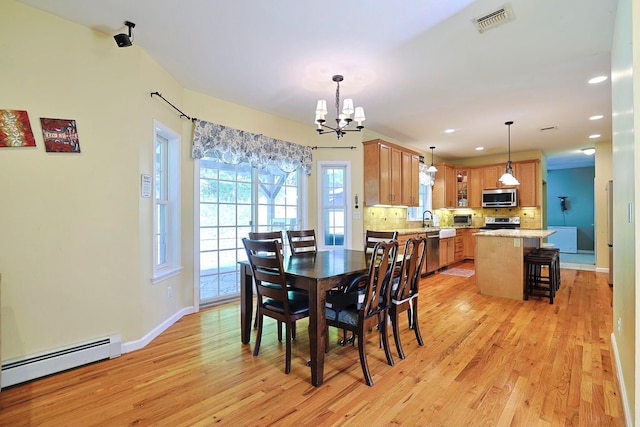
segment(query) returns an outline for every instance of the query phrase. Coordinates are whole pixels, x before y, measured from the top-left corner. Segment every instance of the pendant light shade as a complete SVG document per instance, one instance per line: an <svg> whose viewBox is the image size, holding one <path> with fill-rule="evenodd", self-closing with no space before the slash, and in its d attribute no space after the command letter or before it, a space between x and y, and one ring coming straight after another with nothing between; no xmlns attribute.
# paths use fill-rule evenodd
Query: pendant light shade
<svg viewBox="0 0 640 427"><path fill-rule="evenodd" d="M435 146L431 146L430 148L432 153L432 160L431 164L427 170L427 172L432 173L434 173L438 171L436 167L434 166L433 159L433 151L435 148Z"/></svg>
<svg viewBox="0 0 640 427"><path fill-rule="evenodd" d="M513 121L509 121L504 124L508 126L508 160L506 165L505 172L500 178L499 180L503 185L512 186L518 185L521 183L514 177L513 172L510 156L510 127L513 123Z"/></svg>

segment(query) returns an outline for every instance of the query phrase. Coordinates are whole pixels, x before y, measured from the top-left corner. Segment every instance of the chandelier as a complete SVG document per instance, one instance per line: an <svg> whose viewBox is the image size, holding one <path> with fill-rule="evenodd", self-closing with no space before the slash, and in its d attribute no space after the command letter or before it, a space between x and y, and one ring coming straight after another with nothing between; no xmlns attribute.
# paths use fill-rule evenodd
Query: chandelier
<svg viewBox="0 0 640 427"><path fill-rule="evenodd" d="M342 113L339 113L340 99L340 82L344 80L343 75L334 75L332 79L337 85L335 98L336 116L336 128L326 125L325 115L328 114L326 100L322 99L318 100L316 109L315 122L318 126L316 130L318 134L335 133L338 139L346 134L346 132L360 132L365 126L361 124L365 120L365 116L363 107L353 107L353 100L350 98L345 99L343 106ZM355 129L346 129L355 119L357 125ZM353 113L354 117L350 118Z"/></svg>
<svg viewBox="0 0 640 427"><path fill-rule="evenodd" d="M509 186L514 185L518 185L521 183L514 177L510 157L510 127L513 123L513 121L508 121L504 124L508 126L508 161L506 165L505 173L500 177L499 181L504 185L508 185Z"/></svg>

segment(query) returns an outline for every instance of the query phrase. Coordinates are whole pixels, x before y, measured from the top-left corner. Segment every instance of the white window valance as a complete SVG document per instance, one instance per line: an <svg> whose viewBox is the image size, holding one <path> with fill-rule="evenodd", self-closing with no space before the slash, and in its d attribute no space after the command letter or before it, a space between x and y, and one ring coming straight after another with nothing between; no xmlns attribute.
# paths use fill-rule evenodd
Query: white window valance
<svg viewBox="0 0 640 427"><path fill-rule="evenodd" d="M227 164L238 164L247 161L251 166L263 168L269 164L277 167L284 172L289 173L301 168L307 176L311 175L312 163L312 148L240 130L217 124L196 119L192 153L192 158L214 157Z"/></svg>

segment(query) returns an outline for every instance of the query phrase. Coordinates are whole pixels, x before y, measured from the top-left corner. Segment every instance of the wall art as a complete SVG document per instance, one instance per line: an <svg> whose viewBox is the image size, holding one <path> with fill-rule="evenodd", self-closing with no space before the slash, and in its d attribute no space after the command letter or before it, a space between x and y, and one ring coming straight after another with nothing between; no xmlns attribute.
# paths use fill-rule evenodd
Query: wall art
<svg viewBox="0 0 640 427"><path fill-rule="evenodd" d="M41 118L41 123L44 141L47 152L59 152L80 153L80 147L76 124L75 120L46 118Z"/></svg>
<svg viewBox="0 0 640 427"><path fill-rule="evenodd" d="M33 135L28 116L27 111L19 110L0 110L0 147L36 147L35 139Z"/></svg>

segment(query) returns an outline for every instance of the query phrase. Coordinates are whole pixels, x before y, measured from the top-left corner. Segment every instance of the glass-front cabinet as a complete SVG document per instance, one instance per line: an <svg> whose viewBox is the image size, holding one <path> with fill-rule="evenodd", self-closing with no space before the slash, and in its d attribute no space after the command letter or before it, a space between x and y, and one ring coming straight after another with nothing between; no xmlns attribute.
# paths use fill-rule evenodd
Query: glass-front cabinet
<svg viewBox="0 0 640 427"><path fill-rule="evenodd" d="M469 207L468 182L468 173L467 169L456 169L456 207Z"/></svg>

